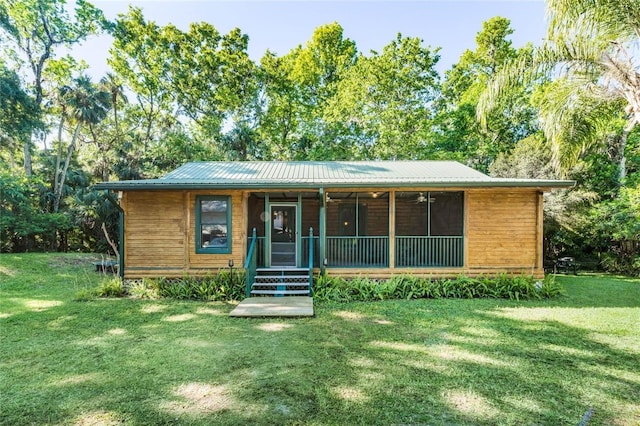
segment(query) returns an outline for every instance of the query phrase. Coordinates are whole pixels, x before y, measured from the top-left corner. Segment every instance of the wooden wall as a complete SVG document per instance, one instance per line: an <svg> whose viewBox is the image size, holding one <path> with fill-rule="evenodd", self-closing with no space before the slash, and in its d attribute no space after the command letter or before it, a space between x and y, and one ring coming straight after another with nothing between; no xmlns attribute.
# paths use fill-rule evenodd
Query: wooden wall
<svg viewBox="0 0 640 426"><path fill-rule="evenodd" d="M182 271L185 266L184 254L186 245L185 236L186 223L183 215L184 193L167 191L157 192L127 192L123 194L122 205L125 212L124 218L125 232L125 278L152 275L162 276Z"/></svg>
<svg viewBox="0 0 640 426"><path fill-rule="evenodd" d="M208 273L219 268L227 268L229 259L233 259L236 267L242 267L245 261L248 223L248 213L244 210L248 203L249 191L130 191L123 194L122 206L125 212L125 278L138 278L148 276L180 277L185 273L196 275ZM408 272L433 276L465 274L474 275L505 272L533 274L538 277L542 276L542 196L538 189L512 188L473 189L455 188L454 190L464 190L464 224L465 244L464 267L444 270L436 268L393 268L376 270L368 269L340 269L329 272L348 276L362 274L374 277L382 277ZM197 254L195 248L195 200L197 195L232 195L232 254ZM368 205L368 235L394 235L397 222L404 213L398 208L398 218L388 218L389 201L395 199L395 191L391 191L388 199L363 199ZM317 224L318 217L314 207L319 210L319 202L310 200L303 200L303 232L308 232L308 226L314 226L314 234L318 234ZM339 235L337 202L327 206L327 235Z"/></svg>
<svg viewBox="0 0 640 426"><path fill-rule="evenodd" d="M541 249L542 245L541 197L537 190L501 189L469 190L466 194L466 243L467 247L465 267L475 272L494 273L498 271L521 272L529 274L539 275L543 274L542 268Z"/></svg>
<svg viewBox="0 0 640 426"><path fill-rule="evenodd" d="M245 259L246 245L246 225L247 215L244 209L244 192L240 191L229 192L211 191L132 191L124 193L122 204L125 213L125 265L124 272L125 278L138 278L150 276L178 277L186 273L195 275L208 273L218 268L227 268L229 259L233 259L235 267L242 267ZM197 195L231 195L232 221L231 233L232 241L232 254L197 254L195 248L195 200Z"/></svg>

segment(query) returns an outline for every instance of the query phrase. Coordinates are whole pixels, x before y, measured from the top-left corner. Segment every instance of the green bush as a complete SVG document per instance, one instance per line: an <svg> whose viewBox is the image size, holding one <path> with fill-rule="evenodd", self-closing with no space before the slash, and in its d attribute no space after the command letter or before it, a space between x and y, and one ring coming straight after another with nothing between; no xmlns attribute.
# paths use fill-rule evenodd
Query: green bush
<svg viewBox="0 0 640 426"><path fill-rule="evenodd" d="M127 285L127 293L133 297L144 298L166 298L186 300L224 301L239 300L245 297L245 273L234 271L232 275L227 271L221 271L217 273L200 277L185 276L176 279L160 278L145 278L140 281L133 281Z"/></svg>
<svg viewBox="0 0 640 426"><path fill-rule="evenodd" d="M134 281L128 282L125 288L126 293L131 296L135 298L146 299L156 299L160 297L159 290L159 285L161 279L144 278L139 281Z"/></svg>
<svg viewBox="0 0 640 426"><path fill-rule="evenodd" d="M483 277L473 278L465 276L460 276L456 278L432 279L408 275L398 275L386 280L377 280L361 277L348 280L341 277L321 276L317 278L313 293L315 299L319 301L345 302L396 299L441 298L497 298L515 300L540 299L554 297L564 293L562 288L551 275L543 280L537 280L533 277L521 275L508 275L504 274L491 277Z"/></svg>
<svg viewBox="0 0 640 426"><path fill-rule="evenodd" d="M89 301L101 297L122 297L128 295L124 288L121 279L116 277L104 278L96 288L88 288L84 287L77 291L75 297L75 301Z"/></svg>
<svg viewBox="0 0 640 426"><path fill-rule="evenodd" d="M102 281L100 285L96 290L96 295L99 297L123 297L126 293L123 287L121 278L112 278Z"/></svg>

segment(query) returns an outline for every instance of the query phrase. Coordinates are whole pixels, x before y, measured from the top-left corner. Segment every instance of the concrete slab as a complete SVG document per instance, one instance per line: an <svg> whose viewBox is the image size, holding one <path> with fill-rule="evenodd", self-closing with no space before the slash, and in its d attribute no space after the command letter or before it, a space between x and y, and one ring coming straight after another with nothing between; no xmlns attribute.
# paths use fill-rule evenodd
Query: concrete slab
<svg viewBox="0 0 640 426"><path fill-rule="evenodd" d="M241 302L229 315L231 317L308 317L314 315L313 302L313 298L306 296L288 296L286 297L260 297L248 298Z"/></svg>

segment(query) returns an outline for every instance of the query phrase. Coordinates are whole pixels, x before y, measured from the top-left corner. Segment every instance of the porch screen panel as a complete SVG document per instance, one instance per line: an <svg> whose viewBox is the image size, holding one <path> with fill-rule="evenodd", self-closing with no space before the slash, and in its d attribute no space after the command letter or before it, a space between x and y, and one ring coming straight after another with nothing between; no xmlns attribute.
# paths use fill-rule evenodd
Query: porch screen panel
<svg viewBox="0 0 640 426"><path fill-rule="evenodd" d="M461 267L463 263L463 229L464 193L457 191L440 191L438 192L399 192L396 196L396 239L395 262L397 267Z"/></svg>
<svg viewBox="0 0 640 426"><path fill-rule="evenodd" d="M381 267L387 267L389 256L389 239L388 235L389 223L388 213L389 209L388 193L374 192L361 193L349 192L330 192L330 200L327 204L326 221L327 225L326 244L326 256L329 267L353 267L358 268Z"/></svg>
<svg viewBox="0 0 640 426"><path fill-rule="evenodd" d="M430 202L430 235L435 236L463 236L463 192L429 192Z"/></svg>

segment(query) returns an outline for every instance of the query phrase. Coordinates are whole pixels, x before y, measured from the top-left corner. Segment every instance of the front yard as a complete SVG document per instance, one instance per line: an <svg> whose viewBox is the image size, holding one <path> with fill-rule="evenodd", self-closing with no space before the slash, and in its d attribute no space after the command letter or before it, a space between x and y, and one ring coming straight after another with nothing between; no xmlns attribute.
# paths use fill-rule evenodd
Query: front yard
<svg viewBox="0 0 640 426"><path fill-rule="evenodd" d="M517 302L498 300L424 300L339 304L316 304L314 319L240 319L227 317L234 304L130 299L104 299L85 302L73 300L79 289L96 286L100 278L87 255L1 254L0 259L0 424L138 425L147 424L367 424L473 424L577 424L591 408L590 425L640 425L640 279L587 276L558 276L568 295L547 301Z"/></svg>

